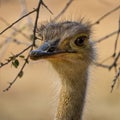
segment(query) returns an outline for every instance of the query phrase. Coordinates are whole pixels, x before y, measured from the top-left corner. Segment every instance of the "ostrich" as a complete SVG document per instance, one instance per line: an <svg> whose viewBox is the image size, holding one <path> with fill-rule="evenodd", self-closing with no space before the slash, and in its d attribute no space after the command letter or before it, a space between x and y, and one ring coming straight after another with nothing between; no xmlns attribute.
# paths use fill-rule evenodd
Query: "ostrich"
<svg viewBox="0 0 120 120"><path fill-rule="evenodd" d="M44 25L40 25L42 26L38 29L38 33L43 39L43 44L36 50L31 51L30 56L31 59L34 60L44 59L48 60L59 74L61 79L61 87L58 104L56 116L55 114L55 120L81 120L84 107L88 77L88 72L89 66L92 61L94 57L94 51L92 42L90 40L91 32L91 28L89 24L87 23L80 22L76 21L63 21L61 22L49 22Z"/></svg>

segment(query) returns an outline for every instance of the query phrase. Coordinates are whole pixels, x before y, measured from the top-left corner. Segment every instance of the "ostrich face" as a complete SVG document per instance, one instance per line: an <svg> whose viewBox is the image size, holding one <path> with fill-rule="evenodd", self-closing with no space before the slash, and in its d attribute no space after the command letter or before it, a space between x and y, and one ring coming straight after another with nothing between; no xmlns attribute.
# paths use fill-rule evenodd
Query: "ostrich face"
<svg viewBox="0 0 120 120"><path fill-rule="evenodd" d="M90 34L90 28L88 25L77 22L67 21L66 22L54 23L49 23L45 25L42 25L38 31L38 33L43 39L44 43L36 50L31 51L30 56L31 59L34 60L42 59L46 59L50 61L64 61L62 60L69 61L74 61L78 60L87 61L89 62L91 60L92 54L92 46L90 40L89 42Z"/></svg>

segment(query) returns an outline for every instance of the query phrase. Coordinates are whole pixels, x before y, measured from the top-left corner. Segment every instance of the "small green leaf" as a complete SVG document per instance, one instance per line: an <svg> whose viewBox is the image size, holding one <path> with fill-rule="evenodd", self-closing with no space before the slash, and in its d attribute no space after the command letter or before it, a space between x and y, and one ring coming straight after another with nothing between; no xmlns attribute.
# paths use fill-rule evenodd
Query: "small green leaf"
<svg viewBox="0 0 120 120"><path fill-rule="evenodd" d="M22 71L20 71L20 72L18 75L20 79L23 75L25 73Z"/></svg>
<svg viewBox="0 0 120 120"><path fill-rule="evenodd" d="M16 58L13 62L12 60L12 65L16 68L18 68L19 64L19 62Z"/></svg>
<svg viewBox="0 0 120 120"><path fill-rule="evenodd" d="M18 56L21 58L25 58L25 56L23 55Z"/></svg>

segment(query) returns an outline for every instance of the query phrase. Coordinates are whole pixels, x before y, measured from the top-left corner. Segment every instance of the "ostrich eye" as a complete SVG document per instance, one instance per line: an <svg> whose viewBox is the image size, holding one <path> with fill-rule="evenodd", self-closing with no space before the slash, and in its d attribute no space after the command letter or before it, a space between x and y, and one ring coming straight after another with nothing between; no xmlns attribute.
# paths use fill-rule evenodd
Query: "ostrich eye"
<svg viewBox="0 0 120 120"><path fill-rule="evenodd" d="M75 41L75 43L77 46L81 46L87 38L87 36L82 36L78 37Z"/></svg>

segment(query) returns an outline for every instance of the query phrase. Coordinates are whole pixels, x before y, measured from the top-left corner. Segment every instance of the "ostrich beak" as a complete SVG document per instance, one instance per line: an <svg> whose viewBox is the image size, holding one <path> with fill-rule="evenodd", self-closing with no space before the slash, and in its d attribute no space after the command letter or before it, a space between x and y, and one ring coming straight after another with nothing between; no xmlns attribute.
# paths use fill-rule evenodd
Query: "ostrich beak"
<svg viewBox="0 0 120 120"><path fill-rule="evenodd" d="M42 44L38 49L34 50L33 49L30 53L30 58L33 60L37 60L43 58L50 57L48 56L52 55L62 52L59 50L57 50L57 45L58 47L59 40L54 40L56 41L47 41Z"/></svg>

